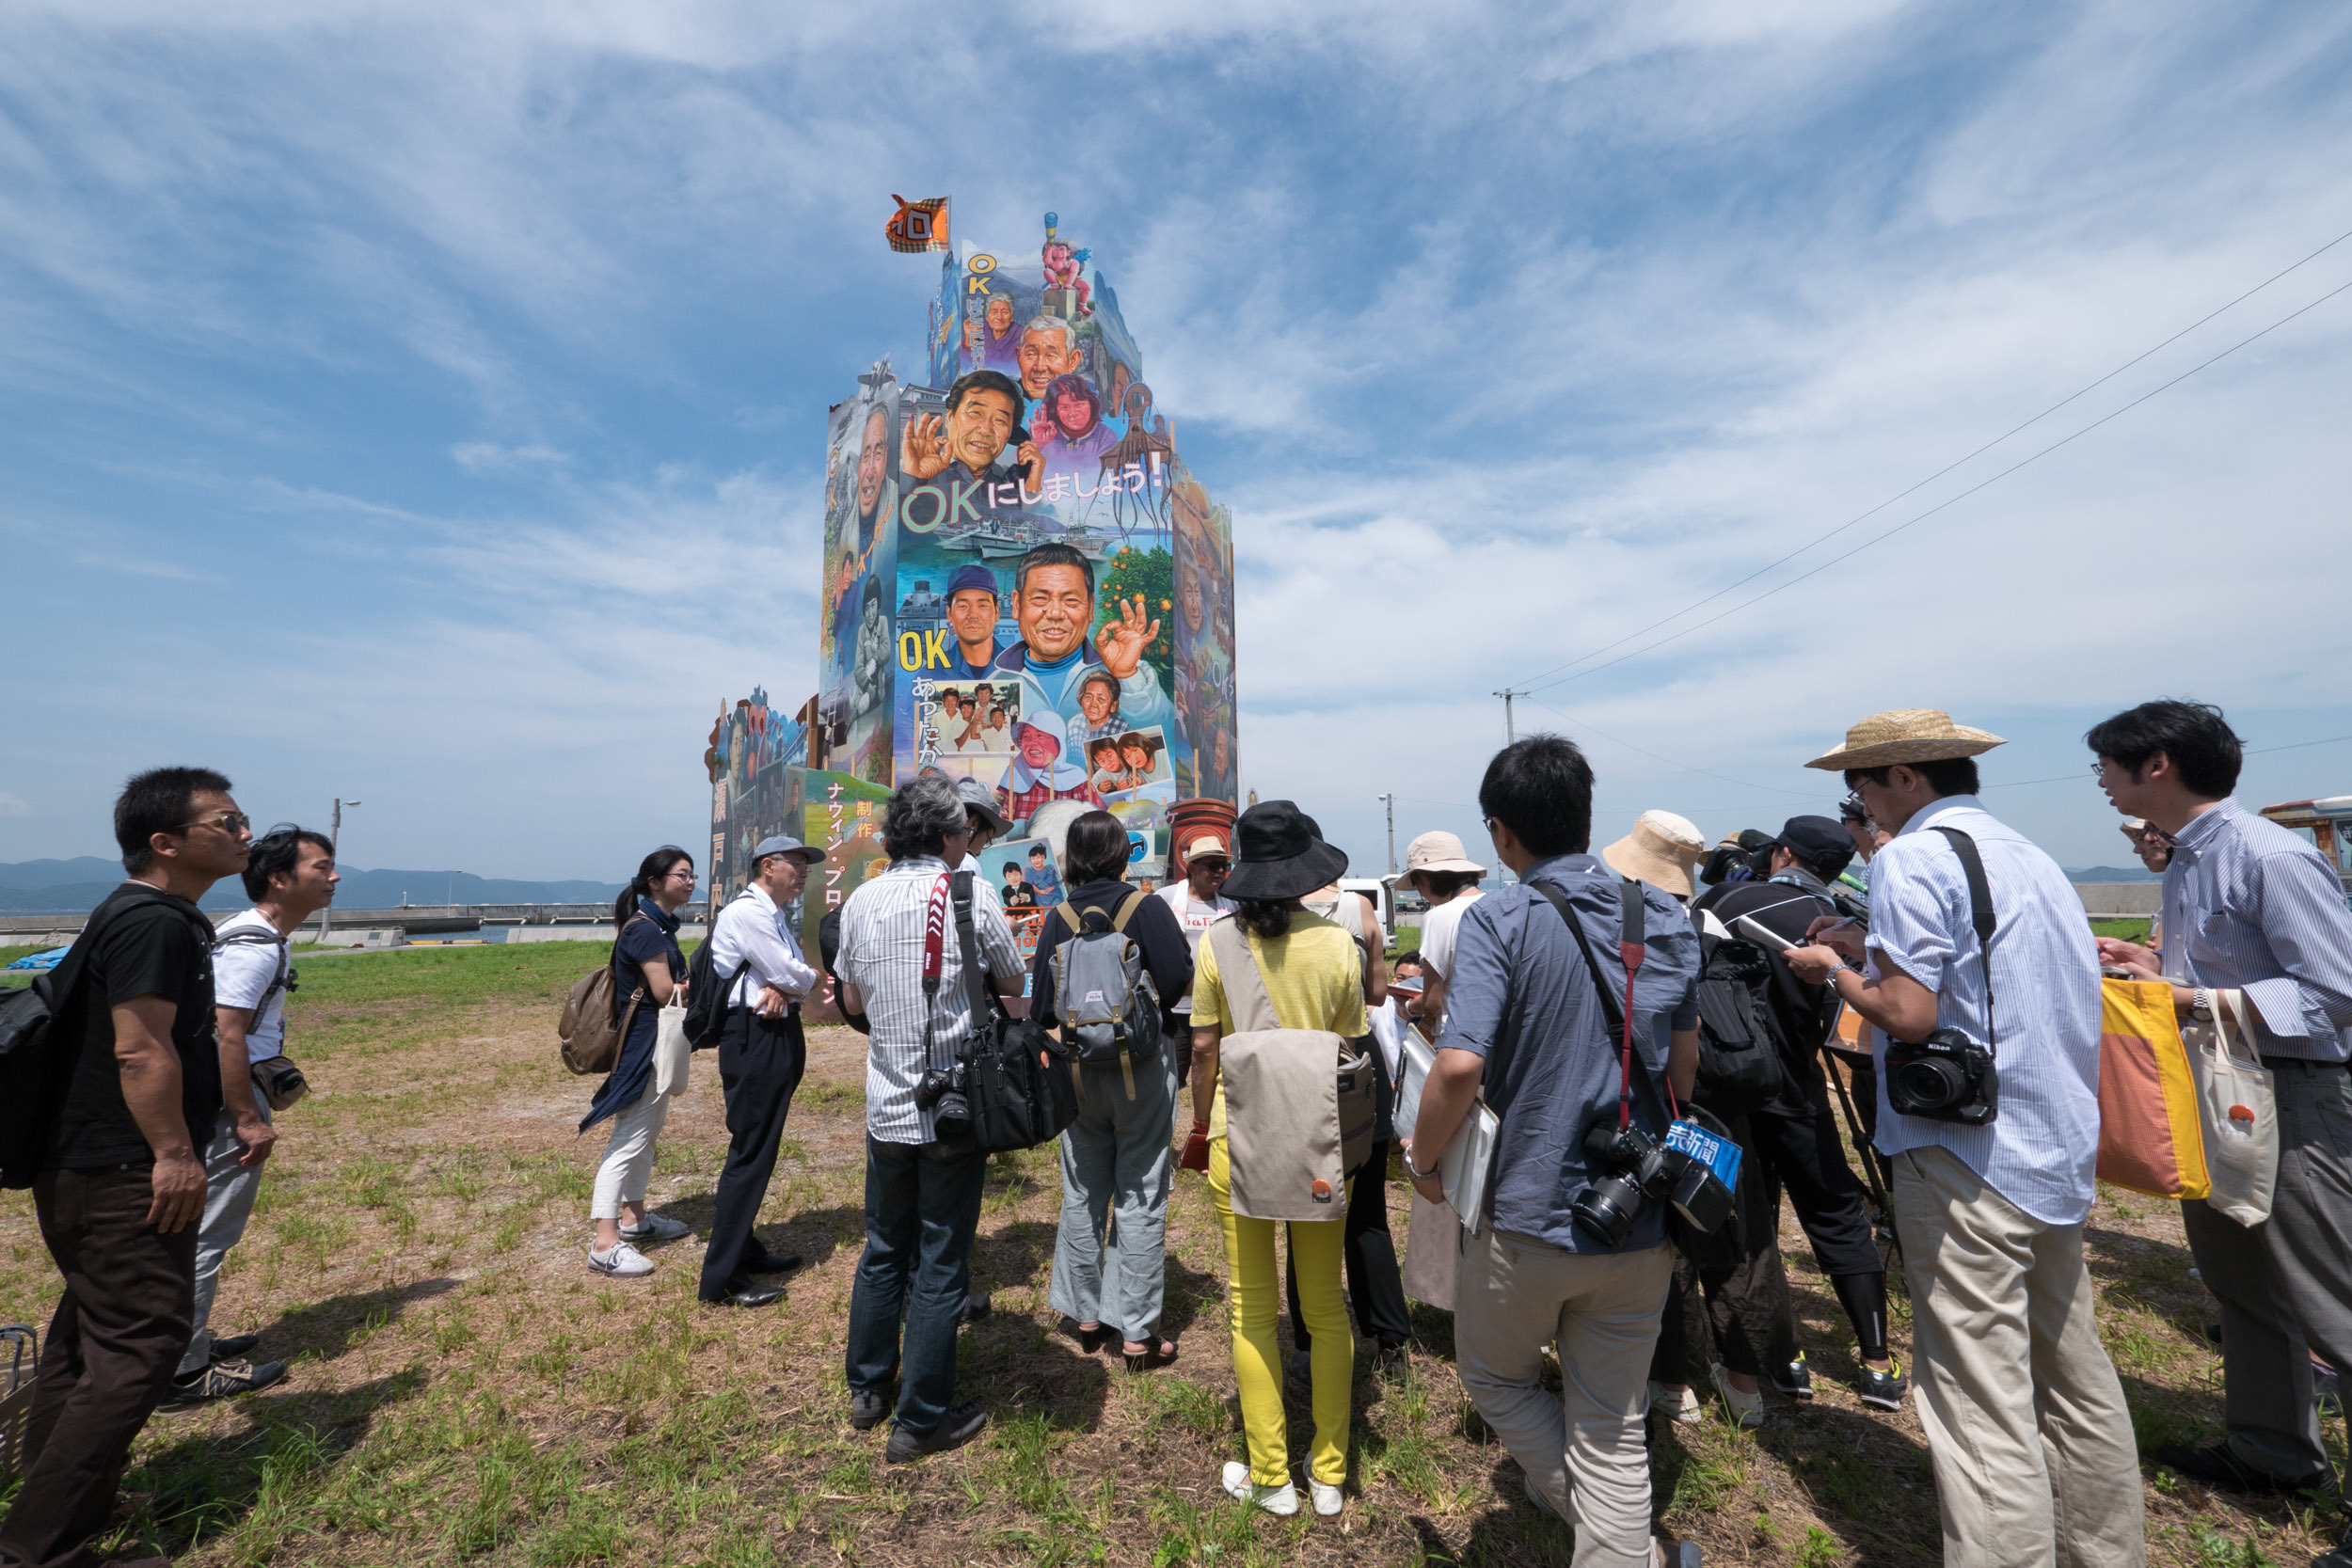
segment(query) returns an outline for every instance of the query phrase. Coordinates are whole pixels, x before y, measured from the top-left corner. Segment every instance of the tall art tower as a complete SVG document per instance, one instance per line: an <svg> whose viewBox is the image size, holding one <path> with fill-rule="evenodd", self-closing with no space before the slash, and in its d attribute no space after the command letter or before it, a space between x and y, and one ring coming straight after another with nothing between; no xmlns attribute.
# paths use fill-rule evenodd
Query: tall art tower
<svg viewBox="0 0 2352 1568"><path fill-rule="evenodd" d="M1015 826L982 866L1015 909L1058 901L1057 847L1069 818L1099 806L1128 824L1137 878L1167 876L1171 818L1230 812L1237 794L1231 516L1186 467L1110 283L1046 214L1041 239L1002 249L949 248L930 319L924 384L901 383L885 357L829 414L817 696L792 718L748 700L723 708L706 760L713 782L712 892L741 885L745 852L765 832L787 831L835 851L812 878L803 913L808 929L872 870L880 854L877 801L925 768L980 782Z"/></svg>

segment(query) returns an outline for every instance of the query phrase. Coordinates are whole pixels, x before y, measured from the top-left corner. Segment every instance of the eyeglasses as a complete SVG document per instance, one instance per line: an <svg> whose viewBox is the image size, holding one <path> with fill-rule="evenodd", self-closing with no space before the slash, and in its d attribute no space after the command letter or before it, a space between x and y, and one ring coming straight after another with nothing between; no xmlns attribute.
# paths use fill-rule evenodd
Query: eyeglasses
<svg viewBox="0 0 2352 1568"><path fill-rule="evenodd" d="M248 815L236 812L225 812L212 817L200 819L181 825L175 832L183 833L199 826L211 826L231 834L250 829L252 820Z"/></svg>

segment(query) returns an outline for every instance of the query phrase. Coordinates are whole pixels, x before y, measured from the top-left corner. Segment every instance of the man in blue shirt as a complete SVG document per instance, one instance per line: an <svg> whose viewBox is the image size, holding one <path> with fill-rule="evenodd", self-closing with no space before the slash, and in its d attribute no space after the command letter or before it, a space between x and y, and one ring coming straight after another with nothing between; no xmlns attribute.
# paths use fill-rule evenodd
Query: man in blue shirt
<svg viewBox="0 0 2352 1568"><path fill-rule="evenodd" d="M1090 673L1102 669L1118 681L1118 710L1131 729L1172 722L1172 709L1163 681L1143 657L1160 631L1160 621L1148 615L1141 595L1119 605L1119 619L1106 623L1092 642L1087 635L1095 618L1096 579L1093 562L1070 545L1051 542L1034 546L1022 557L1015 574L1015 613L1023 639L999 655L990 674L1016 675L1021 685L1020 718L1065 736L1066 755L1079 755L1089 722L1080 704L1080 689Z"/></svg>
<svg viewBox="0 0 2352 1568"><path fill-rule="evenodd" d="M2204 1483L2248 1492L2325 1487L2330 1472L2315 1415L2310 1353L2315 1350L2338 1369L2352 1367L2352 1082L2347 1082L2347 1035L2352 1035L2352 918L2336 871L2310 843L2241 807L2233 798L2243 749L2218 708L2167 699L2122 712L2088 732L2104 789L2120 812L2143 818L2171 845L2165 873L2161 951L2101 938L2101 958L2148 980L2169 979L2183 1020L2211 1021L2215 990L2239 991L2249 1035L2273 1078L2280 1162L2270 1217L2245 1227L2199 1199L2182 1203L2185 1230L2204 1279L2220 1302L2228 1443L2214 1448L2159 1447L2150 1456ZM2352 1565L2352 1547L2339 1547L2323 1562Z"/></svg>
<svg viewBox="0 0 2352 1568"><path fill-rule="evenodd" d="M1563 917L1534 884L1556 891L1580 921L1614 997L1625 998L1619 879L1588 850L1593 770L1572 742L1541 734L1515 743L1489 762L1479 795L1496 853L1519 881L1470 904L1458 927L1444 1027L1406 1160L1418 1192L1434 1205L1446 1201L1438 1164L1481 1092L1500 1119L1489 1223L1482 1235L1464 1238L1456 1294L1456 1362L1466 1391L1523 1468L1530 1498L1576 1525L1578 1564L1651 1564L1651 1488L1644 1434L1647 1370L1672 1275L1663 1203L1648 1200L1614 1247L1581 1227L1571 1207L1601 1172L1588 1169L1583 1140L1597 1123L1616 1126L1626 1052L1610 1029L1591 969ZM1698 937L1678 902L1658 889L1623 884L1644 899L1646 950L1635 974L1629 1034L1633 1122L1656 1139L1667 1131L1666 1077L1686 1096L1696 1077ZM1544 1350L1555 1340L1565 1374L1560 1394L1543 1386ZM1696 1561L1689 1544L1668 1561Z"/></svg>
<svg viewBox="0 0 2352 1568"><path fill-rule="evenodd" d="M1947 1568L2050 1568L2056 1564L2144 1565L2142 1488L2131 1419L2115 1370L2100 1341L2081 1234L2094 1194L2101 1012L2099 963L2080 900L2052 859L1980 806L1975 756L2004 742L1932 709L1880 713L1849 729L1844 744L1806 766L1842 772L1873 821L1895 835L1873 861L1868 938L1825 914L1813 922L1812 942L1785 954L1790 972L1806 984L1827 984L1879 1034L1877 1148L1893 1160L1892 1203L1912 1302L1915 1404L1934 1465ZM1920 1042L1955 1034L1989 1053L1990 1117L1975 1114L1985 1091L1972 1091L1941 1107L1911 1096L1917 1069L1889 1078L1889 1041ZM1994 923L1990 942L1979 940L1969 851L1979 861ZM1916 1115L1895 1109L1898 1088Z"/></svg>

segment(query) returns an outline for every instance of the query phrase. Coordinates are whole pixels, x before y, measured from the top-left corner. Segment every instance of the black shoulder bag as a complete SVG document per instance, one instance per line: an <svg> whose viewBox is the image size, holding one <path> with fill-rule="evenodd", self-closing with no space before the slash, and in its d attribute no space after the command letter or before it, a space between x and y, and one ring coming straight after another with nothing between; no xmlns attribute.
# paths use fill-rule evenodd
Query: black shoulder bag
<svg viewBox="0 0 2352 1568"><path fill-rule="evenodd" d="M954 872L951 892L961 958L970 1002L973 1032L961 1055L970 1110L970 1143L982 1153L1032 1148L1057 1137L1075 1119L1080 1106L1075 1060L1068 1047L1030 1021L1010 1019L995 1004L977 954L973 917L973 879L970 872Z"/></svg>

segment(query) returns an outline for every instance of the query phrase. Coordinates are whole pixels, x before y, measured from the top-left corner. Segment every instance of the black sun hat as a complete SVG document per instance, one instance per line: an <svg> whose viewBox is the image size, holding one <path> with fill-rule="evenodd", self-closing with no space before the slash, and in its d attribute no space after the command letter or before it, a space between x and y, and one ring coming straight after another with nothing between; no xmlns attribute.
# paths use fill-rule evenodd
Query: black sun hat
<svg viewBox="0 0 2352 1568"><path fill-rule="evenodd" d="M1345 873L1348 862L1343 852L1323 841L1313 820L1287 800L1263 802L1243 812L1234 825L1234 863L1220 892L1229 898L1272 901L1300 897L1330 883Z"/></svg>

